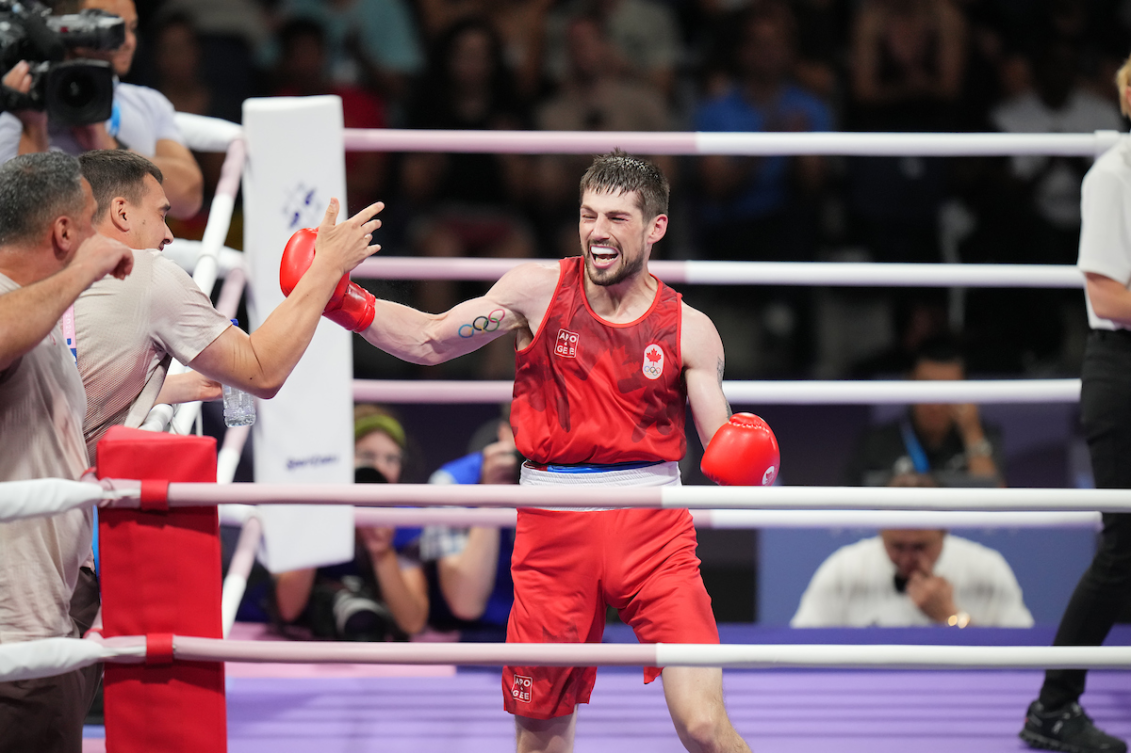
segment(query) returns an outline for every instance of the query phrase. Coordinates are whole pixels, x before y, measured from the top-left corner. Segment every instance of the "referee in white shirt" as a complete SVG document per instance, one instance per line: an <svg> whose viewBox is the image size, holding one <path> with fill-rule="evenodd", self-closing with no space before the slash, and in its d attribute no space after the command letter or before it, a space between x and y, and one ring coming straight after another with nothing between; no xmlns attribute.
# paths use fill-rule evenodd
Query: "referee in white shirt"
<svg viewBox="0 0 1131 753"><path fill-rule="evenodd" d="M1081 415L1097 488L1131 488L1131 263L1131 144L1126 139L1099 158L1085 176L1082 188L1082 224L1078 266L1086 277L1086 300L1091 333L1087 342L1082 373ZM1131 588L1131 514L1104 514L1103 538L1093 561L1079 582L1063 616L1054 642L1056 646L1099 646L1126 605ZM1085 670L1049 670L1037 700L1029 708L1021 737L1033 747L1082 753L1125 753L1127 744L1098 730L1077 703L1085 688ZM1116 75L1122 113L1131 117L1131 57Z"/></svg>

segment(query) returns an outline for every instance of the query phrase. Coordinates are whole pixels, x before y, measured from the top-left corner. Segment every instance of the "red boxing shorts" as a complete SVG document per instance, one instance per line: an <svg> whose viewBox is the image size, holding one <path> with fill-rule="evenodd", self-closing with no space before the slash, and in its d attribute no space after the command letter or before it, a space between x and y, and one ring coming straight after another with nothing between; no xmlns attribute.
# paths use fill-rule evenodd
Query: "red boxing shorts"
<svg viewBox="0 0 1131 753"><path fill-rule="evenodd" d="M512 565L515 598L508 625L507 642L601 643L608 605L613 606L641 643L720 643L710 601L701 579L692 515L685 509L652 510L630 509L579 512L535 509L519 509ZM504 667L502 679L505 709L512 714L541 719L570 715L578 703L588 703L596 678L596 667ZM653 681L662 671L655 667L644 669L645 683Z"/></svg>

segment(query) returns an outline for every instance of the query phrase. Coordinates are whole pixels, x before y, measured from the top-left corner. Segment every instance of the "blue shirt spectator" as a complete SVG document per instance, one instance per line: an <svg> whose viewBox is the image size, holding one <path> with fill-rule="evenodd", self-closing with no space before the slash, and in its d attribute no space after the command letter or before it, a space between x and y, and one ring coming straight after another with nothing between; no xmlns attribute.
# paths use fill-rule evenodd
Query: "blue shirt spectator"
<svg viewBox="0 0 1131 753"><path fill-rule="evenodd" d="M740 85L736 85L728 92L699 106L695 114L696 131L714 132L830 131L833 127L832 113L823 101L797 85L787 84L781 88L777 98L769 107L755 103L745 95ZM717 224L728 221L760 218L782 210L789 199L789 156L773 156L762 159L757 169L753 170L744 187L732 196L722 201L707 201L702 208L702 221L707 224Z"/></svg>
<svg viewBox="0 0 1131 753"><path fill-rule="evenodd" d="M513 599L513 585L510 568L514 539L514 529L497 529L488 527L456 528L445 526L427 526L420 539L420 554L429 576L429 625L440 630L459 630L462 641L503 641ZM509 424L504 420L498 420L491 433L495 440L482 449L447 463L431 476L430 484L494 484L517 483L519 458L516 453Z"/></svg>

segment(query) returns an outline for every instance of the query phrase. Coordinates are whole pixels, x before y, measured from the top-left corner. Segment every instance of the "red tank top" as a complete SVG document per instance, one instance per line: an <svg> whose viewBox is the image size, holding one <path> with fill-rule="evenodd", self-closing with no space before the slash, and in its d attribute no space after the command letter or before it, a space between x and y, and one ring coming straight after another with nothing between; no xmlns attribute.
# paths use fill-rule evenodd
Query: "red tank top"
<svg viewBox="0 0 1131 753"><path fill-rule="evenodd" d="M592 312L584 293L582 257L561 259L558 285L540 328L527 348L517 351L511 422L518 450L528 459L543 464L608 464L635 461L679 461L685 453L686 388L683 380L681 350L681 296L660 281L652 306L638 320L623 324L607 322Z"/></svg>

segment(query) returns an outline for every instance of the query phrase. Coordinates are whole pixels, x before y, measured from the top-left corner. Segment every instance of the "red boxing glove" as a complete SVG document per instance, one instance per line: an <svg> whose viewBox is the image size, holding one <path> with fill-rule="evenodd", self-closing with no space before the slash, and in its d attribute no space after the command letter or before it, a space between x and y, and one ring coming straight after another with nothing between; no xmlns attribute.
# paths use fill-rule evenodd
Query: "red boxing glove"
<svg viewBox="0 0 1131 753"><path fill-rule="evenodd" d="M323 313L326 318L353 332L360 332L368 328L373 321L375 310L375 297L355 283L351 282L348 273L339 280ZM283 252L280 269L280 285L284 295L289 295L310 266L315 256L315 244L318 232L316 228L306 228L296 231L290 238Z"/></svg>
<svg viewBox="0 0 1131 753"><path fill-rule="evenodd" d="M749 413L735 413L728 422L719 428L709 443L701 463L701 470L712 480L721 485L750 486L771 486L778 474L780 463L780 451L776 437L766 422L756 415Z"/></svg>

